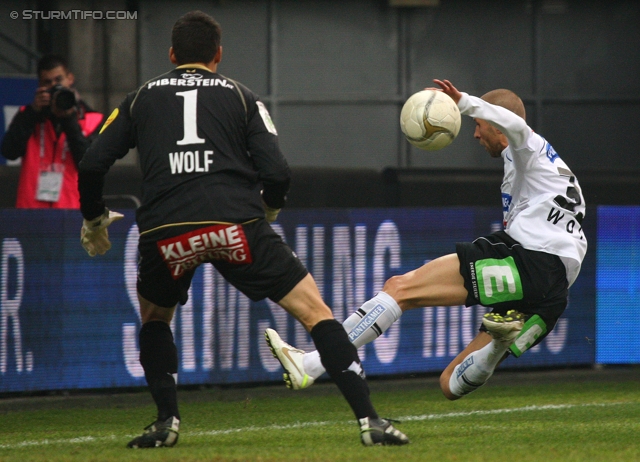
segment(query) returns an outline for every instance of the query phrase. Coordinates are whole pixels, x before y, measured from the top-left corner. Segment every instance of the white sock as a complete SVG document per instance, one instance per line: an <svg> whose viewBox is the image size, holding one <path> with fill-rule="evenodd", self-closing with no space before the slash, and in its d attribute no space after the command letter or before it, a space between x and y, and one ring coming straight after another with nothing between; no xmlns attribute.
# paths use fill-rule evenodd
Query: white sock
<svg viewBox="0 0 640 462"><path fill-rule="evenodd" d="M449 387L452 394L460 397L472 392L484 384L492 375L497 365L504 355L509 347L492 339L490 343L481 349L471 353L455 368L450 378Z"/></svg>
<svg viewBox="0 0 640 462"><path fill-rule="evenodd" d="M402 311L396 301L389 295L383 292L378 292L374 297L366 302L355 312L343 322L343 326L349 335L350 341L358 348L376 339L383 333L396 321L401 317ZM319 355L316 350L305 354L303 358L303 364L306 374L316 379L326 371L321 363Z"/></svg>
<svg viewBox="0 0 640 462"><path fill-rule="evenodd" d="M384 292L378 292L373 298L363 304L361 308L356 311L343 322L343 326L349 335L350 341L358 348L376 339L390 327L395 322L401 317L402 311L394 299Z"/></svg>
<svg viewBox="0 0 640 462"><path fill-rule="evenodd" d="M314 379L314 380L321 376L325 371L325 370L321 362L320 356L317 350L305 353L303 357L303 365L305 373Z"/></svg>

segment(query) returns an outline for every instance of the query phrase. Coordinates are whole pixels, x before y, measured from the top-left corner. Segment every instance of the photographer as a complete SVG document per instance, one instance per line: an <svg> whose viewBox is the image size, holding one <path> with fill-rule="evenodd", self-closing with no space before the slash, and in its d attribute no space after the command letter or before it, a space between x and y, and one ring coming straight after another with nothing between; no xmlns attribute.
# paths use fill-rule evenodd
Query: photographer
<svg viewBox="0 0 640 462"><path fill-rule="evenodd" d="M103 115L92 110L78 97L77 92L73 89L74 77L63 58L55 55L47 55L40 59L37 69L39 82L33 102L21 108L12 121L2 141L1 154L8 159L13 160L23 157L17 193L16 208L61 208L76 209L80 206L77 185L77 167L86 150L98 133L103 121Z"/></svg>

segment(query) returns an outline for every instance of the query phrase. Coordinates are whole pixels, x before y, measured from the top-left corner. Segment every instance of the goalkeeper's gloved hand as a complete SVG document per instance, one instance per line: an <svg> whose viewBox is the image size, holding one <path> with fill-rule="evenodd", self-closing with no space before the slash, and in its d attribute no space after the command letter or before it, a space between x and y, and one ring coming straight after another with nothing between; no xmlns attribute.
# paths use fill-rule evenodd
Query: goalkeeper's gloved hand
<svg viewBox="0 0 640 462"><path fill-rule="evenodd" d="M105 209L104 214L92 220L83 220L83 225L81 231L81 243L83 247L88 253L92 257L98 254L103 255L112 247L108 237L107 227L113 222L122 219L125 215Z"/></svg>
<svg viewBox="0 0 640 462"><path fill-rule="evenodd" d="M272 223L276 220L278 215L281 210L280 208L272 208L267 205L263 200L262 202L263 208L265 212L265 218L268 223Z"/></svg>

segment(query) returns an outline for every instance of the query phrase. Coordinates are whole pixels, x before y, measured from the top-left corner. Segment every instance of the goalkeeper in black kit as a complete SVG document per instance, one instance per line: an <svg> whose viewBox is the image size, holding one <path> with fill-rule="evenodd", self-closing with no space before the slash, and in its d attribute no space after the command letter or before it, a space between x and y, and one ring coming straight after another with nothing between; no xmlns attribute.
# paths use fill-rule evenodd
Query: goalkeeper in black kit
<svg viewBox="0 0 640 462"><path fill-rule="evenodd" d="M358 354L340 323L333 318L331 310L323 301L313 278L291 250L269 225L284 205L290 182L290 169L278 146L277 133L266 108L249 89L216 72L222 55L219 26L213 18L199 11L184 14L174 25L169 58L176 68L147 82L135 92L130 93L108 119L100 135L87 152L79 168L79 184L83 222L80 241L90 255L103 254L110 248L107 226L123 216L106 209L102 195L105 174L117 159L124 157L131 148L137 147L143 176L142 203L136 213L140 233L137 289L140 305L142 325L139 335L140 359L149 388L158 410L157 420L146 428L143 434L127 444L131 448L146 448L175 445L178 440L180 419L177 397L178 354L170 326L177 304L185 304L196 267L209 262L234 286L252 300L271 299L290 313L309 331L327 370L350 405L360 425L362 443L366 445L399 445L408 443L408 439L387 420L379 418L370 400L368 387Z"/></svg>

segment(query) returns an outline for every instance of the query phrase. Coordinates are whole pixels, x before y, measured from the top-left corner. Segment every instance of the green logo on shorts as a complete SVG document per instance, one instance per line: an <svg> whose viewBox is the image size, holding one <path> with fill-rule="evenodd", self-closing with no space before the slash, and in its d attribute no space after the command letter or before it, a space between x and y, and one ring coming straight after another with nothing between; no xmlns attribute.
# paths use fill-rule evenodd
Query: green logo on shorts
<svg viewBox="0 0 640 462"><path fill-rule="evenodd" d="M523 298L523 293L522 286L518 270L512 257L508 257L503 259L487 259L476 261L475 266L477 278L479 296L481 304L486 305L502 302L520 300Z"/></svg>

